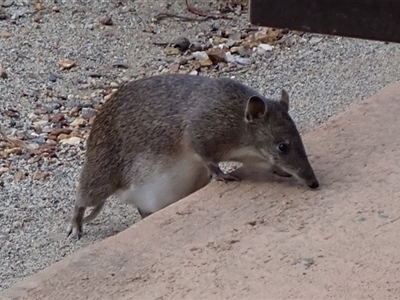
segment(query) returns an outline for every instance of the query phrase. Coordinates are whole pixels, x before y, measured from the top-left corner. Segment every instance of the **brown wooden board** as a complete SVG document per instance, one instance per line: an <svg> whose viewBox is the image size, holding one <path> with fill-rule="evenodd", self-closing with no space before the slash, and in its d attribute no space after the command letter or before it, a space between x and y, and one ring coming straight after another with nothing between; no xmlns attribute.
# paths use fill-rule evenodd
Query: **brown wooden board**
<svg viewBox="0 0 400 300"><path fill-rule="evenodd" d="M357 38L400 43L400 0L361 0L357 1L353 0L250 0L250 22L254 25L258 26L278 28L323 34Z"/></svg>

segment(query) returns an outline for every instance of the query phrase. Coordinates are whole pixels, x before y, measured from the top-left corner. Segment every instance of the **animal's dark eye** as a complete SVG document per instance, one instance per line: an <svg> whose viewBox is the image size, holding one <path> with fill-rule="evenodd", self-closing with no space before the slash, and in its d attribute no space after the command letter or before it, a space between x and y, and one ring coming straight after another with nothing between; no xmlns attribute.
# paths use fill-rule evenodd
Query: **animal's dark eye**
<svg viewBox="0 0 400 300"><path fill-rule="evenodd" d="M286 143L280 142L282 143L278 143L277 148L280 152L284 153L287 152L289 147L288 146Z"/></svg>

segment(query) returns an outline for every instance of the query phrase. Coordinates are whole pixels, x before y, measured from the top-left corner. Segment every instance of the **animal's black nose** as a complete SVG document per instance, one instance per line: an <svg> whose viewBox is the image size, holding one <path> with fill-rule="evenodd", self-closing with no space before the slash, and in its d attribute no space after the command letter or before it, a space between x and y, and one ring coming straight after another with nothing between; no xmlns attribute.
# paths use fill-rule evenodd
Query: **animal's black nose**
<svg viewBox="0 0 400 300"><path fill-rule="evenodd" d="M308 185L311 189L315 189L319 187L319 182L317 181L316 181L312 182L312 183Z"/></svg>

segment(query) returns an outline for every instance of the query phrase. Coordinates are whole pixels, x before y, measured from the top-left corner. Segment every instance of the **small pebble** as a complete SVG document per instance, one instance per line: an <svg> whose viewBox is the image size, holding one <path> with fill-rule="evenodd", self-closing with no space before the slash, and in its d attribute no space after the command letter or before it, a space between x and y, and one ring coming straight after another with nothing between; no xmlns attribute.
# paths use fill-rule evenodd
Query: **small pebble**
<svg viewBox="0 0 400 300"><path fill-rule="evenodd" d="M211 30L214 31L218 31L220 29L220 25L215 23L214 22L211 26Z"/></svg>
<svg viewBox="0 0 400 300"><path fill-rule="evenodd" d="M182 52L187 50L191 44L191 43L188 38L184 37L181 37L175 40L177 41L174 42L174 46L180 49Z"/></svg>
<svg viewBox="0 0 400 300"><path fill-rule="evenodd" d="M257 47L267 52L268 51L272 51L273 49L274 48L270 45L266 44L261 44Z"/></svg>
<svg viewBox="0 0 400 300"><path fill-rule="evenodd" d="M1 1L0 6L1 6L5 8L12 6L14 4L14 0L6 0L2 2Z"/></svg>
<svg viewBox="0 0 400 300"><path fill-rule="evenodd" d="M47 79L52 82L56 82L57 81L57 77L53 74L50 74L49 78Z"/></svg>
<svg viewBox="0 0 400 300"><path fill-rule="evenodd" d="M105 16L103 17L99 20L101 24L108 26L109 26L113 25L113 21L111 17L109 16Z"/></svg>
<svg viewBox="0 0 400 300"><path fill-rule="evenodd" d="M12 20L17 20L22 17L24 16L22 15L24 15L22 11L18 10L16 11L15 11L13 15L11 17Z"/></svg>
<svg viewBox="0 0 400 300"><path fill-rule="evenodd" d="M187 64L188 60L186 57L181 57L177 59L176 58L175 62L180 65L184 65Z"/></svg>
<svg viewBox="0 0 400 300"><path fill-rule="evenodd" d="M193 52L202 51L204 48L202 44L198 42L194 42L190 45L189 49L191 49L189 50Z"/></svg>
<svg viewBox="0 0 400 300"><path fill-rule="evenodd" d="M236 60L234 56L229 52L227 52L226 55L226 62L231 63L235 62Z"/></svg>
<svg viewBox="0 0 400 300"><path fill-rule="evenodd" d="M65 119L63 114L61 113L57 113L59 114L55 114L52 119L51 122L54 123L59 123L63 121Z"/></svg>
<svg viewBox="0 0 400 300"><path fill-rule="evenodd" d="M261 56L264 56L268 53L266 51L261 48L257 48L257 54Z"/></svg>
<svg viewBox="0 0 400 300"><path fill-rule="evenodd" d="M309 44L313 45L319 43L321 41L322 41L323 38L319 37L313 37L309 40Z"/></svg>
<svg viewBox="0 0 400 300"><path fill-rule="evenodd" d="M210 60L215 64L221 62L225 62L226 60L226 56L225 51L219 48L211 48L206 52Z"/></svg>
<svg viewBox="0 0 400 300"><path fill-rule="evenodd" d="M243 65L248 65L252 63L252 60L248 58L239 57L235 57L235 60L238 64Z"/></svg>
<svg viewBox="0 0 400 300"><path fill-rule="evenodd" d="M95 109L89 108L82 108L82 118L88 120L97 115L97 111Z"/></svg>
<svg viewBox="0 0 400 300"><path fill-rule="evenodd" d="M36 138L31 141L39 144L45 143L45 138L41 136L40 136Z"/></svg>
<svg viewBox="0 0 400 300"><path fill-rule="evenodd" d="M71 122L70 126L73 127L78 127L85 126L87 123L85 119L81 118L78 118L76 119L72 122Z"/></svg>
<svg viewBox="0 0 400 300"><path fill-rule="evenodd" d="M63 144L74 145L78 145L81 141L82 139L78 137L72 137L59 141Z"/></svg>
<svg viewBox="0 0 400 300"><path fill-rule="evenodd" d="M192 55L195 59L200 60L208 60L209 58L208 54L204 51L195 51L197 52L193 52Z"/></svg>
<svg viewBox="0 0 400 300"><path fill-rule="evenodd" d="M179 70L180 65L177 63L173 63L172 65L171 63L170 70L172 73L177 73Z"/></svg>

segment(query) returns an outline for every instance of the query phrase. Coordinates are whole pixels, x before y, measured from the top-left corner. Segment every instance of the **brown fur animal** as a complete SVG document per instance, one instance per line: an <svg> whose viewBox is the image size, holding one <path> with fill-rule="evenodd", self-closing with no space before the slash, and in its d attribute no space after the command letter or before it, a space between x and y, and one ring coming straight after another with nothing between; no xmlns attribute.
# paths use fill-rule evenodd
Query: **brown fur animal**
<svg viewBox="0 0 400 300"><path fill-rule="evenodd" d="M283 89L280 101L267 99L251 88L231 79L225 78L213 79L201 76L169 74L150 77L130 82L122 86L109 101L105 103L95 120L87 143L86 160L82 170L69 235L73 232L80 238L82 234L82 224L93 220L101 210L108 197L116 193L124 202L135 204L143 218L179 200L200 189L209 183L212 175L219 180L239 180L235 176L223 173L218 164L224 161L233 161L249 165L266 164L270 165L272 170L282 176L294 176L303 181L309 187L315 189L319 184L309 163L299 132L288 113L289 105L289 96ZM84 217L86 207L95 207L88 216Z"/></svg>

